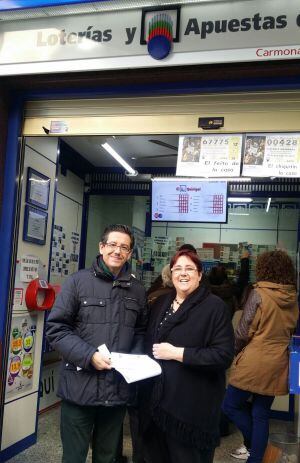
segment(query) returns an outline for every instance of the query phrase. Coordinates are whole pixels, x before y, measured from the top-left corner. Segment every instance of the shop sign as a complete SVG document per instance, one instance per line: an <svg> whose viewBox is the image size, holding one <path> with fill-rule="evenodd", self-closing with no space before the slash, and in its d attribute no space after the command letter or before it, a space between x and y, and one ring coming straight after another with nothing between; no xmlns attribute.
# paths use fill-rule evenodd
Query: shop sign
<svg viewBox="0 0 300 463"><path fill-rule="evenodd" d="M298 0L267 2L263 0L253 0L249 2L239 0L234 3L234 9L231 1L193 4L177 6L161 6L153 8L105 12L90 14L3 22L1 26L0 39L0 75L8 74L99 70L163 66L173 66L210 63L296 59L300 56L300 13Z"/></svg>
<svg viewBox="0 0 300 463"><path fill-rule="evenodd" d="M243 168L242 175L253 177L300 177L300 133L266 134L259 134L250 134L246 136L243 160Z"/></svg>
<svg viewBox="0 0 300 463"><path fill-rule="evenodd" d="M177 176L206 177L238 177L240 174L240 169L242 146L242 142L243 138L241 134L235 134L225 135L185 135L179 137L179 144L176 174Z"/></svg>

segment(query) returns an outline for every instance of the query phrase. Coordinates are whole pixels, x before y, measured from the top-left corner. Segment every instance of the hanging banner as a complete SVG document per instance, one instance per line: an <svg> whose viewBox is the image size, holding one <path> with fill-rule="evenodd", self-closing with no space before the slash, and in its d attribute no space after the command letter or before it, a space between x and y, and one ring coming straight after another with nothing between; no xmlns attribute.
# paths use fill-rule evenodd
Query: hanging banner
<svg viewBox="0 0 300 463"><path fill-rule="evenodd" d="M252 134L246 136L243 160L243 168L242 175L256 177L300 177L300 133L284 133L282 134Z"/></svg>
<svg viewBox="0 0 300 463"><path fill-rule="evenodd" d="M179 137L179 144L176 174L178 176L201 177L238 177L240 174L240 169L242 146L242 134L233 134L225 135L221 135L184 135Z"/></svg>

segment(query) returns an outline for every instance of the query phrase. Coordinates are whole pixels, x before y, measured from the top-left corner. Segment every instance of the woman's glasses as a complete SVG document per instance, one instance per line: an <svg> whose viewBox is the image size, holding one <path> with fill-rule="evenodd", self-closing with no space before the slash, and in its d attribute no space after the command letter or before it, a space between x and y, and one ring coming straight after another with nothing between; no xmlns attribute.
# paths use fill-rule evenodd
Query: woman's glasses
<svg viewBox="0 0 300 463"><path fill-rule="evenodd" d="M185 274L192 275L196 270L197 272L197 268L189 267L181 268L183 267L173 267L171 270L171 271L174 275Z"/></svg>

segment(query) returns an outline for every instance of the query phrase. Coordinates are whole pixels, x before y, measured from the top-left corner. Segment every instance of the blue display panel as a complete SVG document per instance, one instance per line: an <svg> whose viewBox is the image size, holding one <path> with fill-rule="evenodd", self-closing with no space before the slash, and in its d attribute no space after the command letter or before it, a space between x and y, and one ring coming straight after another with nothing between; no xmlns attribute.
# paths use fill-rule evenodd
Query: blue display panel
<svg viewBox="0 0 300 463"><path fill-rule="evenodd" d="M32 8L47 7L65 5L92 3L94 0L0 0L0 11L10 10L25 9ZM99 1L111 1L109 0L96 0Z"/></svg>
<svg viewBox="0 0 300 463"><path fill-rule="evenodd" d="M152 182L152 197L151 201L152 213L152 221L159 221L186 222L225 223L227 220L227 181L198 181L186 179L170 180L153 180Z"/></svg>

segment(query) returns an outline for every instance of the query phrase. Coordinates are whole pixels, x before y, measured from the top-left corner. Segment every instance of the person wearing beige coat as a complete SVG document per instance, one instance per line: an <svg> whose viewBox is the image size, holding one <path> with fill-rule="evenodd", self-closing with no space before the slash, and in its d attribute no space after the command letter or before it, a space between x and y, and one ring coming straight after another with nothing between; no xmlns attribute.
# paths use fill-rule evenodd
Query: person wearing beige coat
<svg viewBox="0 0 300 463"><path fill-rule="evenodd" d="M246 302L242 316L235 332L235 350L236 356L232 365L229 378L229 384L223 404L223 411L237 426L243 434L245 445L250 453L247 463L261 463L268 442L270 409L275 396L288 394L288 347L291 336L296 326L299 314L295 284L295 272L292 261L284 251L277 250L262 254L257 258L256 273L257 281ZM249 407L249 398L253 406Z"/></svg>

